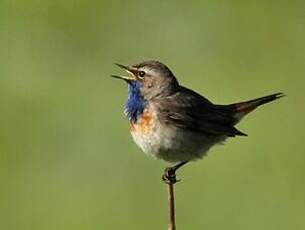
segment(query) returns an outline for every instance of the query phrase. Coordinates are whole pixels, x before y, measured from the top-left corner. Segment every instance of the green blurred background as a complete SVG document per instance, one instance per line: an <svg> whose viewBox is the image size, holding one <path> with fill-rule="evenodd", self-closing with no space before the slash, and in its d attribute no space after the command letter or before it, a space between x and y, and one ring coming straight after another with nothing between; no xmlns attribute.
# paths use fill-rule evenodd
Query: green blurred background
<svg viewBox="0 0 305 230"><path fill-rule="evenodd" d="M184 181L176 185L177 205L177 224L180 229L266 229L270 230L305 229L305 149L304 145L305 23L305 1L297 1L81 1L1 0L0 5L0 115L0 229L11 230L158 229L166 229L167 220L166 189L160 178L166 163L154 160L143 154L133 143L128 131L129 126L122 112L127 90L124 83L109 78L109 74L122 73L112 63L132 64L147 59L158 59L169 65L182 84L192 88L218 103L229 103L253 98L280 91L290 95L277 102L259 109L244 120L238 127L250 136L246 138L229 139L225 146L215 147L203 161L190 164L180 171L178 176Z"/></svg>

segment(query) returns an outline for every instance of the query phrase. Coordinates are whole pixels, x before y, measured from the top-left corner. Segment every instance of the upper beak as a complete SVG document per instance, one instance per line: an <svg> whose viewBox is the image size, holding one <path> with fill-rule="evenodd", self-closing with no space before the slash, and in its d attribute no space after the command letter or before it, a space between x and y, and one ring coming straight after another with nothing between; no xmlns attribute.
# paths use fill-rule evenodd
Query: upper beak
<svg viewBox="0 0 305 230"><path fill-rule="evenodd" d="M125 70L125 71L129 73L130 76L126 76L112 75L110 76L118 79L122 79L128 82L131 81L137 80L136 77L136 75L137 69L133 68L134 67L130 67L120 64L116 63L114 64L121 68Z"/></svg>

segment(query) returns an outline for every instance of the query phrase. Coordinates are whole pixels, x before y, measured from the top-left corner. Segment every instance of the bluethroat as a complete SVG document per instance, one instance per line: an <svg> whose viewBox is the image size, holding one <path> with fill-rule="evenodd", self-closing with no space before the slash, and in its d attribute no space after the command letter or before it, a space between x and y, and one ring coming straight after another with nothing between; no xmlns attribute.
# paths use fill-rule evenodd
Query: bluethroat
<svg viewBox="0 0 305 230"><path fill-rule="evenodd" d="M124 108L124 112L130 123L130 132L136 144L141 148L143 152L155 157L170 162L177 164L172 167L166 168L163 178L167 183L176 183L175 171L187 162L200 159L207 154L208 150L216 144L224 142L228 137L243 136L248 136L234 127L243 117L261 105L265 104L284 96L282 93L277 93L251 100L227 105L221 105L215 104L199 94L181 85L168 67L160 62L156 61L146 61L131 66L127 66L119 64L115 64L128 72L128 76L111 75L113 77L125 80L128 85L128 98Z"/></svg>

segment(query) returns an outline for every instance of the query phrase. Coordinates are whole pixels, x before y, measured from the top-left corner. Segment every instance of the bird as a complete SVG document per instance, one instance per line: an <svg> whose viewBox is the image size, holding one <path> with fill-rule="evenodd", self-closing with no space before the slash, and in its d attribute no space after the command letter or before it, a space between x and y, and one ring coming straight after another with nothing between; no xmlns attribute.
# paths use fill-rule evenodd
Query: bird
<svg viewBox="0 0 305 230"><path fill-rule="evenodd" d="M285 96L283 93L276 93L251 100L225 105L217 104L213 103L205 97L194 91L181 85L171 70L164 64L158 61L150 60L129 66L116 63L115 64L126 71L129 75L111 75L112 77L124 80L128 86L128 94L126 103L124 107L124 113L130 124L130 132L134 141L143 152L156 158L170 162L173 166L167 167L162 177L165 182L173 184L177 182L175 171L190 161L195 161L203 158L211 148L215 145L224 143L226 139L239 136L247 136L247 134L237 129L235 125L241 121L245 116L260 106Z"/></svg>

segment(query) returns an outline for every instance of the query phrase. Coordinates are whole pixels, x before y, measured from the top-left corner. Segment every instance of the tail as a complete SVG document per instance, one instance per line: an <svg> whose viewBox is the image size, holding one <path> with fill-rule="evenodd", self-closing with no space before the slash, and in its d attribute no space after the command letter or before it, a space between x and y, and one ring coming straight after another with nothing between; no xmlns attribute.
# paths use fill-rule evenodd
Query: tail
<svg viewBox="0 0 305 230"><path fill-rule="evenodd" d="M233 112L233 117L236 121L236 123L240 120L246 115L258 107L264 104L271 102L284 96L286 96L282 93L276 93L271 95L270 95L259 98L253 100L237 103L229 105L232 108Z"/></svg>

